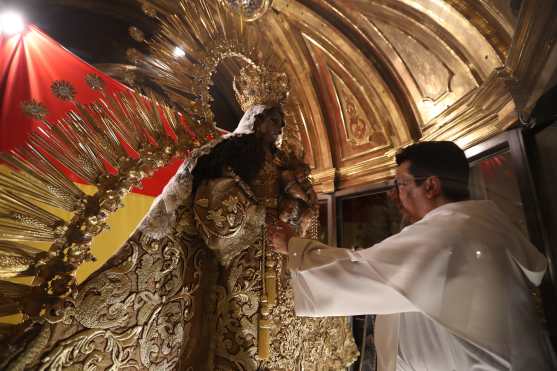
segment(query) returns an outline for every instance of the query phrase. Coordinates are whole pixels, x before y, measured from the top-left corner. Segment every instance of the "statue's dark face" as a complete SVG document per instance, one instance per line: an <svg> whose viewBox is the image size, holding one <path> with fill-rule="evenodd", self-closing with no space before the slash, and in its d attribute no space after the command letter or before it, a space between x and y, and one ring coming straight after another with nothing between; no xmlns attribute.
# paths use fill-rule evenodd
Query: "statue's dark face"
<svg viewBox="0 0 557 371"><path fill-rule="evenodd" d="M274 109L266 115L256 126L255 130L258 137L262 139L266 144L274 144L277 140L282 134L282 130L284 126L283 116L280 110Z"/></svg>

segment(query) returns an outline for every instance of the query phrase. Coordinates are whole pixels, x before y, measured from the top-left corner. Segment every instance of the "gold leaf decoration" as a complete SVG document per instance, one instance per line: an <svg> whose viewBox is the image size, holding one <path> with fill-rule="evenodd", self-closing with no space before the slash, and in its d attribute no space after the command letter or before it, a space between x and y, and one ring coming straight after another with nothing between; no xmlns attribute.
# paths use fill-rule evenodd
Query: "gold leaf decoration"
<svg viewBox="0 0 557 371"><path fill-rule="evenodd" d="M164 25L156 37L147 41L150 53L148 59L136 50L128 50L128 58L137 65L140 71L157 84L162 87L167 96L193 120L193 124L205 126L214 135L214 116L210 91L214 83L213 78L219 66L227 63L238 64L240 68L247 66L253 66L257 72L271 74L282 66L282 58L275 53L270 45L261 38L256 29L247 24L245 17L240 17L223 1L190 0L176 2L142 1L143 6L156 11L156 18ZM265 83L264 91L270 92L273 86L285 86L277 83L287 81L286 74Z"/></svg>
<svg viewBox="0 0 557 371"><path fill-rule="evenodd" d="M238 102L244 112L254 105L265 105L272 106L280 104L286 99L289 89L288 79L286 74L272 71L262 67L253 65L249 65L242 68L239 75L234 78L233 88Z"/></svg>
<svg viewBox="0 0 557 371"><path fill-rule="evenodd" d="M217 210L210 210L207 215L207 220L210 220L214 222L216 226L221 227L223 227L225 220L226 222L226 218L227 217L223 216L223 212L222 208Z"/></svg>
<svg viewBox="0 0 557 371"><path fill-rule="evenodd" d="M228 212L237 213L239 209L239 207L238 207L240 202L237 196L232 196L227 199L228 200L223 201L223 205L227 208Z"/></svg>

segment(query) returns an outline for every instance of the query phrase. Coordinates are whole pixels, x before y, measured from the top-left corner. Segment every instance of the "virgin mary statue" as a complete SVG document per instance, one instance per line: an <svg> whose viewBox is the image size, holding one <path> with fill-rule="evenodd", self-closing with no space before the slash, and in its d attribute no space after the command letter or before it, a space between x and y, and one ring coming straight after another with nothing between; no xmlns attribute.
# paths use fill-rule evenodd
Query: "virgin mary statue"
<svg viewBox="0 0 557 371"><path fill-rule="evenodd" d="M266 228L273 223L289 223L303 236L310 236L315 217L316 196L308 179L308 166L277 148L276 143L285 124L279 98L252 85L245 93L235 85L236 96L245 112L235 131L194 151L166 187L140 225L119 251L79 287L78 296L65 308L63 320L54 324L45 322L30 333L24 347L14 350L13 355L2 365L8 369L77 370L121 369L246 370L308 370L341 369L353 361L357 353L346 318L304 318L295 316L289 275L284 260L267 245Z"/></svg>

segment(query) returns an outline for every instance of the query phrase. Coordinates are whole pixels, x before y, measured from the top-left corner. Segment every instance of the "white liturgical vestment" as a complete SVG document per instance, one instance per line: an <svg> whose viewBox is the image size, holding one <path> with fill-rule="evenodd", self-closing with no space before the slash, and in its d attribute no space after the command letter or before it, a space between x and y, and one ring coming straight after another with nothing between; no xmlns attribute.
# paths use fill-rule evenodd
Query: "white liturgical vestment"
<svg viewBox="0 0 557 371"><path fill-rule="evenodd" d="M375 334L379 371L487 371L496 370L525 371L554 371L553 356L531 296L531 287L540 283L546 269L546 259L491 201L466 201L446 204L431 211L421 220L405 228L399 233L369 248L355 252L322 244L316 241L294 238L289 241L289 259L297 315L303 316L331 316L377 314Z"/></svg>

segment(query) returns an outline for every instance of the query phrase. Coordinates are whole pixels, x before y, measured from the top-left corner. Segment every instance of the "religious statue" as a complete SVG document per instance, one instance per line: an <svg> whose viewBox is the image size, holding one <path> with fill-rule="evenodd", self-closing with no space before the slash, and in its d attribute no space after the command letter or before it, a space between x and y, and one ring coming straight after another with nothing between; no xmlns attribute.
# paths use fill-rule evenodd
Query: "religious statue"
<svg viewBox="0 0 557 371"><path fill-rule="evenodd" d="M1 366L13 370L112 369L258 370L343 369L354 360L357 353L346 318L296 318L288 271L283 257L272 250L266 239L266 228L273 223L289 223L302 236L311 237L316 217L316 197L308 178L309 170L305 163L276 147L284 123L280 103L286 94L251 85L261 81L253 77L259 70L247 67L243 69L234 87L239 101L245 113L236 130L193 151L164 190L138 228L120 250L100 269L79 286L76 299L69 299L58 308L63 315L57 323L45 322L30 329L23 336L22 347L11 349L12 354Z"/></svg>

